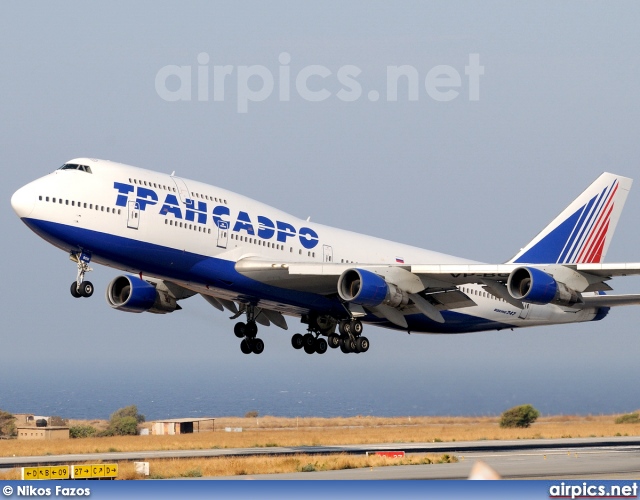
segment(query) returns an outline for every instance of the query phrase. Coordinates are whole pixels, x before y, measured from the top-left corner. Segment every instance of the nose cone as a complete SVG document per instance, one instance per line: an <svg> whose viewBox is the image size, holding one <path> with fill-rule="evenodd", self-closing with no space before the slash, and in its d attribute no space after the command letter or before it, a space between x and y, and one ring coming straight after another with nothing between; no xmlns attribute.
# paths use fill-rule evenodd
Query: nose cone
<svg viewBox="0 0 640 500"><path fill-rule="evenodd" d="M35 203L35 196L29 188L29 186L24 186L14 193L11 199L11 204L13 209L20 218L25 218L29 216L33 210Z"/></svg>

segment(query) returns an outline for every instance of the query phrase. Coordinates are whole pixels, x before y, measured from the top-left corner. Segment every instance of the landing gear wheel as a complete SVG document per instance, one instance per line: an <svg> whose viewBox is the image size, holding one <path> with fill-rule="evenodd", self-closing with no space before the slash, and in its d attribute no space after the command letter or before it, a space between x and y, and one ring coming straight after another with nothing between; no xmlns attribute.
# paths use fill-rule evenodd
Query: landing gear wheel
<svg viewBox="0 0 640 500"><path fill-rule="evenodd" d="M308 333L303 336L303 341L305 348L305 352L307 346L311 348L315 348L315 337L310 333Z"/></svg>
<svg viewBox="0 0 640 500"><path fill-rule="evenodd" d="M341 321L339 324L339 331L341 335L342 336L347 335L352 332L351 331L351 325L349 321Z"/></svg>
<svg viewBox="0 0 640 500"><path fill-rule="evenodd" d="M339 336L335 334L330 334L327 341L329 347L333 349L340 347L340 338Z"/></svg>
<svg viewBox="0 0 640 500"><path fill-rule="evenodd" d="M310 345L305 344L304 347L304 351L308 354L313 354L316 352L315 345L315 341L314 344Z"/></svg>
<svg viewBox="0 0 640 500"><path fill-rule="evenodd" d="M252 352L256 354L261 354L264 350L265 345L264 344L263 340L259 338L255 338L252 342Z"/></svg>
<svg viewBox="0 0 640 500"><path fill-rule="evenodd" d="M70 289L71 295L75 298L79 298L82 296L78 291L77 283L75 280L71 285Z"/></svg>
<svg viewBox="0 0 640 500"><path fill-rule="evenodd" d="M248 321L246 325L245 331L245 335L250 338L255 338L258 332L258 328L255 322L253 321Z"/></svg>
<svg viewBox="0 0 640 500"><path fill-rule="evenodd" d="M317 338L315 344L315 352L319 354L323 354L327 351L328 347L327 342L322 338Z"/></svg>
<svg viewBox="0 0 640 500"><path fill-rule="evenodd" d="M246 354L250 354L252 351L251 345L247 339L243 339L240 345L240 350L241 348L242 353Z"/></svg>
<svg viewBox="0 0 640 500"><path fill-rule="evenodd" d="M86 297L87 298L92 296L94 289L94 288L92 283L88 281L83 281L80 286L79 291L82 297Z"/></svg>
<svg viewBox="0 0 640 500"><path fill-rule="evenodd" d="M346 339L341 340L341 349L343 353L357 352L356 351L356 344L354 340L350 338Z"/></svg>
<svg viewBox="0 0 640 500"><path fill-rule="evenodd" d="M234 329L234 333L236 337L241 338L245 337L246 325L244 322L239 322L235 324Z"/></svg>
<svg viewBox="0 0 640 500"><path fill-rule="evenodd" d="M298 333L297 333L292 336L291 342L294 349L299 349L303 348L304 344L304 340L302 335Z"/></svg>
<svg viewBox="0 0 640 500"><path fill-rule="evenodd" d="M365 337L358 337L356 340L356 344L357 352L362 353L367 352L369 348L370 345L368 339Z"/></svg>
<svg viewBox="0 0 640 500"><path fill-rule="evenodd" d="M363 331L363 326L360 320L352 320L350 325L352 333L356 336L359 336Z"/></svg>

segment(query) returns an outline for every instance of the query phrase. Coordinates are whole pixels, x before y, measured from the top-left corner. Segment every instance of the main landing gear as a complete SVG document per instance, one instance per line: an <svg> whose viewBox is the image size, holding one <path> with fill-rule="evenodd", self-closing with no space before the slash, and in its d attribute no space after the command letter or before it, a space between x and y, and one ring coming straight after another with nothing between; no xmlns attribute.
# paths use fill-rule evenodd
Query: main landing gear
<svg viewBox="0 0 640 500"><path fill-rule="evenodd" d="M328 350L328 344L326 340L310 332L304 335L297 333L293 335L291 340L292 346L296 349L303 349L308 354L312 354L316 353L323 354Z"/></svg>
<svg viewBox="0 0 640 500"><path fill-rule="evenodd" d="M234 325L234 333L237 337L242 339L240 346L242 353L247 354L253 353L256 354L261 354L264 350L265 345L263 339L257 338L258 328L255 319L255 307L250 305L246 307L247 322L239 322Z"/></svg>
<svg viewBox="0 0 640 500"><path fill-rule="evenodd" d="M362 322L356 318L349 321L345 320L340 322L339 327L340 336L339 339L339 345L335 346L340 348L343 353L363 353L368 351L370 344L368 338L362 336L363 328ZM336 342L334 339L333 341L334 345Z"/></svg>
<svg viewBox="0 0 640 500"><path fill-rule="evenodd" d="M298 350L303 349L307 354L311 354L315 353L322 354L326 352L328 347L335 349L340 348L343 353L363 353L368 351L370 345L368 339L361 335L363 331L363 326L360 320L343 321L339 322L339 330L340 334L333 333L327 334L327 341L321 337L322 332L310 325L309 332L304 335L297 333L292 336L291 342L293 347Z"/></svg>
<svg viewBox="0 0 640 500"><path fill-rule="evenodd" d="M93 271L88 265L90 261L90 256L84 253L78 254L73 253L69 256L71 260L77 263L77 268L78 268L76 281L71 284L70 289L71 294L74 298L89 297L94 293L94 285L89 281L84 281L85 272Z"/></svg>

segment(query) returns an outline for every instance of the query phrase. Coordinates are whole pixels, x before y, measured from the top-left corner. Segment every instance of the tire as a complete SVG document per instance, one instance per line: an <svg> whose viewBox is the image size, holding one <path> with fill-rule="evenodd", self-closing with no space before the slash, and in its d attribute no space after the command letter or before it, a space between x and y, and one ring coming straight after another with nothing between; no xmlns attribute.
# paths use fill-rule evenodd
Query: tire
<svg viewBox="0 0 640 500"><path fill-rule="evenodd" d="M339 332L341 336L348 335L351 331L351 326L349 321L341 321L339 324Z"/></svg>
<svg viewBox="0 0 640 500"><path fill-rule="evenodd" d="M82 297L87 297L85 298L91 297L94 291L94 289L93 284L89 281L83 281L80 286L80 290L79 290Z"/></svg>
<svg viewBox="0 0 640 500"><path fill-rule="evenodd" d="M356 339L356 343L357 351L361 353L367 352L370 346L368 339L365 337L359 337Z"/></svg>
<svg viewBox="0 0 640 500"><path fill-rule="evenodd" d="M258 328L255 322L253 321L248 321L246 325L245 331L245 335L250 338L255 338L258 332Z"/></svg>
<svg viewBox="0 0 640 500"><path fill-rule="evenodd" d="M77 283L75 280L71 285L70 289L71 295L75 298L79 298L82 296L78 291L77 287Z"/></svg>
<svg viewBox="0 0 640 500"><path fill-rule="evenodd" d="M246 325L244 322L239 322L235 324L234 329L234 333L236 337L241 338L245 337Z"/></svg>
<svg viewBox="0 0 640 500"><path fill-rule="evenodd" d="M355 352L356 346L355 341L349 338L350 339L343 339L341 342L341 349L343 353L346 353Z"/></svg>
<svg viewBox="0 0 640 500"><path fill-rule="evenodd" d="M303 348L304 344L303 337L301 334L297 333L292 336L291 343L294 349L299 349Z"/></svg>
<svg viewBox="0 0 640 500"><path fill-rule="evenodd" d="M318 338L317 340L316 338L315 352L319 354L323 354L327 351L328 347L328 345L326 341L322 338Z"/></svg>
<svg viewBox="0 0 640 500"><path fill-rule="evenodd" d="M312 334L308 333L303 336L303 342L304 346L308 346L314 348L315 346L315 338Z"/></svg>
<svg viewBox="0 0 640 500"><path fill-rule="evenodd" d="M250 354L252 351L251 346L247 339L243 339L240 345L240 348L243 354Z"/></svg>
<svg viewBox="0 0 640 500"><path fill-rule="evenodd" d="M333 349L340 347L340 338L339 336L335 334L330 334L327 341L329 347Z"/></svg>
<svg viewBox="0 0 640 500"><path fill-rule="evenodd" d="M259 338L255 338L252 342L252 352L255 354L261 354L264 350L265 346L263 340Z"/></svg>
<svg viewBox="0 0 640 500"><path fill-rule="evenodd" d="M316 352L315 347L315 343L314 341L314 345L304 345L304 351L308 354L313 354Z"/></svg>
<svg viewBox="0 0 640 500"><path fill-rule="evenodd" d="M358 336L362 334L363 330L363 326L360 320L353 320L350 326L352 331L355 336Z"/></svg>

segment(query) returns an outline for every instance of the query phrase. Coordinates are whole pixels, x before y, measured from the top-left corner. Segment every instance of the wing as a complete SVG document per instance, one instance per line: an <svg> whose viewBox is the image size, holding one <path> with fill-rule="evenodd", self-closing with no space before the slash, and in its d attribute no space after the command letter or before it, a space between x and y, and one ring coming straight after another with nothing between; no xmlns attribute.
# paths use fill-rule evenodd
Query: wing
<svg viewBox="0 0 640 500"><path fill-rule="evenodd" d="M467 264L363 265L324 263L299 263L245 259L236 264L236 270L246 276L269 285L325 295L337 295L341 276L355 269L370 272L407 294L411 300L409 304L433 319L439 318L423 301L431 305L438 311L474 306L475 302L458 288L463 285L474 284L482 286L487 292L522 309L524 302L540 303L540 300L528 300L527 295L514 293L514 287L523 284L522 280L531 279L534 289L537 278L547 276L556 284L575 293L574 299L567 299L567 305L577 308L636 304L640 303L640 295L603 295L581 296L585 293L609 291L611 287L606 282L615 276L640 275L640 263L520 265L516 264ZM547 301L552 302L553 296Z"/></svg>

